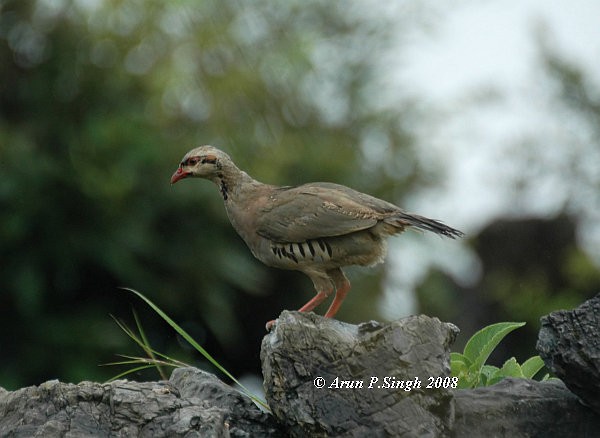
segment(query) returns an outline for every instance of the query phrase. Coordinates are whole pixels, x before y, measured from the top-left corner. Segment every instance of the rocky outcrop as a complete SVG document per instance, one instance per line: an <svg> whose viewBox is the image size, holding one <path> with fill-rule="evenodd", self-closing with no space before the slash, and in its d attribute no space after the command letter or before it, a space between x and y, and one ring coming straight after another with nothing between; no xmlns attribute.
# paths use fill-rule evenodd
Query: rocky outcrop
<svg viewBox="0 0 600 438"><path fill-rule="evenodd" d="M469 390L453 390L448 363L449 349L457 330L455 326L423 315L407 318L387 324L366 323L356 326L324 319L315 315L283 312L275 329L263 339L262 356L267 400L277 418L293 436L330 437L334 436L353 437L448 437L577 437L592 436L600 430L600 417L583 404L558 380L542 382L525 379L506 379L494 386Z"/></svg>
<svg viewBox="0 0 600 438"><path fill-rule="evenodd" d="M553 312L541 319L542 326L538 337L537 348L546 365L557 377L561 379L572 392L579 396L582 401L600 415L600 294L584 303L576 309L569 311L564 310Z"/></svg>
<svg viewBox="0 0 600 438"><path fill-rule="evenodd" d="M458 332L455 326L424 316L411 317L387 324L372 322L355 325L324 319L316 315L293 312L283 312L275 328L263 341L261 354L267 400L274 414L294 436L400 436L404 434L446 436L450 432L454 416L449 361L449 347ZM433 379L441 379L440 387L427 388Z"/></svg>
<svg viewBox="0 0 600 438"><path fill-rule="evenodd" d="M114 381L106 384L87 382L72 384L53 381L11 392L0 393L0 437L28 438L35 437L53 438L58 437L187 437L281 437L283 432L272 417L262 412L249 400L211 374L192 368L175 369L169 381L153 382Z"/></svg>
<svg viewBox="0 0 600 438"><path fill-rule="evenodd" d="M600 436L600 416L598 412L598 316L600 312L597 297L571 312L556 312L544 318L538 348L546 363L567 385L558 379L542 382L524 379L505 379L494 386L469 390L454 390L455 382L450 376L449 350L458 330L455 326L423 315L384 324L374 322L352 325L308 313L283 312L273 330L263 338L261 355L266 396L273 414L263 413L249 400L214 376L194 368L176 369L168 381L154 382L117 381L105 384L85 382L76 385L54 381L10 392L0 389L0 436L23 437L277 437L281 436L342 437L585 437Z"/></svg>

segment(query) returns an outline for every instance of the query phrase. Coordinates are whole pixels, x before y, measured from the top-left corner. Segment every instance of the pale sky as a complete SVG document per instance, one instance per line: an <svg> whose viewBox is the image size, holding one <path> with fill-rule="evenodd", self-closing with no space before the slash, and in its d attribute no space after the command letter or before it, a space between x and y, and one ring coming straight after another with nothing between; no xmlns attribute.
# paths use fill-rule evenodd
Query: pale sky
<svg viewBox="0 0 600 438"><path fill-rule="evenodd" d="M426 29L413 30L407 48L405 39L401 51L398 63L385 78L386 85L398 94L389 93L390 105L394 105L394 96L414 98L429 117L413 128L419 140L419 152L423 163L441 159L447 172L442 188L414 193L408 199L407 209L439 219L468 233L475 233L496 217L548 216L559 209L569 195L562 189L560 174L539 177L539 185L530 196L515 202L513 184L523 171L511 153L523 139L533 139L545 145L540 150L540 160L558 164L565 153L565 144L581 144L583 149L589 136L577 125L558 114L552 104L554 97L552 84L543 73L538 41L541 34L552 49L589 72L597 72L593 78L600 91L600 0L568 0L496 0L453 2L446 12L438 5L438 13L429 21ZM477 260L468 250L455 242L422 235L404 235L391 244L388 288L380 306L386 317L392 319L416 311L410 289L426 271L428 262L438 264L462 281L475 280L479 273ZM600 233L591 229L598 218L592 211L588 223L588 250L599 262ZM600 175L600 162L590 164L590 172Z"/></svg>

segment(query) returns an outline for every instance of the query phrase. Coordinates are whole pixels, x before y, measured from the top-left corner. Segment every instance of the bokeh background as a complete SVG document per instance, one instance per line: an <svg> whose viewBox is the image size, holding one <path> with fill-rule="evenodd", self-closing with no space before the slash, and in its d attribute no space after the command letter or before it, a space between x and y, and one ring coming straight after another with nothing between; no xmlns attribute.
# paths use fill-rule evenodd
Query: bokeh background
<svg viewBox="0 0 600 438"><path fill-rule="evenodd" d="M218 192L206 181L188 180L171 187L168 180L186 150L209 143L228 151L240 167L264 183L291 184L322 180L342 183L443 221L468 233L462 242L412 232L391 240L389 262L373 269L353 268L348 271L354 287L338 316L343 321L391 320L420 311L458 325L462 331L456 350L478 328L499 321L526 321L528 325L508 337L494 357L498 363L514 355L521 361L533 354L540 316L553 310L572 307L600 291L600 31L596 22L600 9L595 1L542 1L436 2L222 1L92 0L0 0L0 385L10 390L56 378L66 381L104 380L124 370L98 366L118 359L115 354L140 354L109 315L131 323L135 308L155 349L208 370L213 370L140 301L118 287L139 289L184 327L232 373L243 379L260 375L259 351L265 323L284 309L296 309L312 296L312 283L301 274L270 269L254 259L228 223ZM139 379L156 378L156 374L136 374Z"/></svg>

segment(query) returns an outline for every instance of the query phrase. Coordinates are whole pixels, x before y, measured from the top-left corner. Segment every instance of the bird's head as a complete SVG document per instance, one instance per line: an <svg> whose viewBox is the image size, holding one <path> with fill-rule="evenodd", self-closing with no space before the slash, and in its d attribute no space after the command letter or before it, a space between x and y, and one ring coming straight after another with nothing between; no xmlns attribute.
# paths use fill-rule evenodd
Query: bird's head
<svg viewBox="0 0 600 438"><path fill-rule="evenodd" d="M216 148L208 145L206 146L201 146L192 150L185 154L177 169L171 178L171 185L182 179L189 177L198 177L208 179L212 179L219 175L224 163L231 161L228 155Z"/></svg>

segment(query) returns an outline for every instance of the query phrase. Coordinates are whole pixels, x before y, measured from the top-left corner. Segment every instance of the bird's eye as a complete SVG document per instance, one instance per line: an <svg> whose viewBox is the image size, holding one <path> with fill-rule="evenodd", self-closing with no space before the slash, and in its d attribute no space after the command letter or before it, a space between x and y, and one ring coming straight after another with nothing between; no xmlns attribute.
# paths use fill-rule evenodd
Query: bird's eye
<svg viewBox="0 0 600 438"><path fill-rule="evenodd" d="M196 165L199 161L198 157L192 157L186 160L186 165L191 166Z"/></svg>
<svg viewBox="0 0 600 438"><path fill-rule="evenodd" d="M201 158L203 159L201 161L204 165L204 163L208 163L212 164L217 165L217 157L213 155L207 155Z"/></svg>

